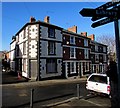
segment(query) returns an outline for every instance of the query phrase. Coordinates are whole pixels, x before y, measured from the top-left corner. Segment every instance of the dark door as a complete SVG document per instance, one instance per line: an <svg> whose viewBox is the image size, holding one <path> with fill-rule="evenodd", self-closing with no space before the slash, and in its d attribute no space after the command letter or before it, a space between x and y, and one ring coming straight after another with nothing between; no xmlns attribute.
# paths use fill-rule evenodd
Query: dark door
<svg viewBox="0 0 120 108"><path fill-rule="evenodd" d="M30 74L29 74L31 79L35 79L36 81L37 77L37 60L30 60L29 64L30 62L29 66L29 70Z"/></svg>

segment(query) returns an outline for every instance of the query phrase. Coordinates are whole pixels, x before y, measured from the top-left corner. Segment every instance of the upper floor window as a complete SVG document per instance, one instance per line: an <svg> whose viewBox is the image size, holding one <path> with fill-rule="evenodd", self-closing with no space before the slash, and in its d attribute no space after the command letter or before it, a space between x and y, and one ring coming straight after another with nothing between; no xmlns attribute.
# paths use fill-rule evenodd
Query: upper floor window
<svg viewBox="0 0 120 108"><path fill-rule="evenodd" d="M75 48L70 48L70 58L76 58L76 53Z"/></svg>
<svg viewBox="0 0 120 108"><path fill-rule="evenodd" d="M103 52L107 53L105 52L107 52L107 48L105 47L103 47Z"/></svg>
<svg viewBox="0 0 120 108"><path fill-rule="evenodd" d="M98 46L95 46L95 51L99 52L98 51Z"/></svg>
<svg viewBox="0 0 120 108"><path fill-rule="evenodd" d="M75 44L75 37L71 36L70 37L70 44Z"/></svg>
<svg viewBox="0 0 120 108"><path fill-rule="evenodd" d="M48 31L48 37L53 38L55 38L55 29L51 28L49 28Z"/></svg>
<svg viewBox="0 0 120 108"><path fill-rule="evenodd" d="M89 53L88 49L85 49L84 51L84 55L85 59L89 59Z"/></svg>
<svg viewBox="0 0 120 108"><path fill-rule="evenodd" d="M88 46L88 40L86 39L84 39L84 46Z"/></svg>
<svg viewBox="0 0 120 108"><path fill-rule="evenodd" d="M25 56L26 52L26 42L23 42L23 53Z"/></svg>
<svg viewBox="0 0 120 108"><path fill-rule="evenodd" d="M95 51L95 46L93 45L91 45L91 51Z"/></svg>
<svg viewBox="0 0 120 108"><path fill-rule="evenodd" d="M55 53L55 42L48 42L48 54L50 55L54 55Z"/></svg>
<svg viewBox="0 0 120 108"><path fill-rule="evenodd" d="M19 45L16 45L16 56L19 56Z"/></svg>
<svg viewBox="0 0 120 108"><path fill-rule="evenodd" d="M99 59L99 55L97 53L95 56L95 61L97 61L98 63Z"/></svg>
<svg viewBox="0 0 120 108"><path fill-rule="evenodd" d="M26 38L26 27L23 32L24 32L23 35L23 39Z"/></svg>
<svg viewBox="0 0 120 108"><path fill-rule="evenodd" d="M107 60L107 59L106 55L103 55L103 61L106 62Z"/></svg>

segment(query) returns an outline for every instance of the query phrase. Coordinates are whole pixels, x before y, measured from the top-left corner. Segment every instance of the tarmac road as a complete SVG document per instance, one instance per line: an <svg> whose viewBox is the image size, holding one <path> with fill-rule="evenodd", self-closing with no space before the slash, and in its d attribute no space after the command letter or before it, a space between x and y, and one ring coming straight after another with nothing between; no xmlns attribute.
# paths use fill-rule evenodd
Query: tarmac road
<svg viewBox="0 0 120 108"><path fill-rule="evenodd" d="M30 95L32 87L34 90L34 102L39 103L37 102L41 102L41 105L46 104L45 101L48 103L49 100L56 100L63 99L61 100L68 98L66 99L76 96L76 85L79 83L81 86L81 91L82 95L86 95L87 93L87 91L85 89L85 81L75 80L64 80L66 81L61 80L51 81L47 80L49 81L43 81L43 83L42 85L42 81L36 82L30 82L15 84L7 84L3 85L2 89L3 89L2 93L3 101L2 99L3 107L10 106L20 106L29 105L30 99Z"/></svg>

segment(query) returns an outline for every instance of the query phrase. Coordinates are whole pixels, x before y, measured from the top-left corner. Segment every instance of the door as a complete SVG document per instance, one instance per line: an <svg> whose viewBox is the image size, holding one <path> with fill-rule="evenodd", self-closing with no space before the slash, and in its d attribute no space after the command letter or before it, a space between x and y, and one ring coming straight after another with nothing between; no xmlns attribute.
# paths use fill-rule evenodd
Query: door
<svg viewBox="0 0 120 108"><path fill-rule="evenodd" d="M30 71L29 75L31 79L35 79L36 81L37 77L37 60L30 60L29 65L29 73Z"/></svg>

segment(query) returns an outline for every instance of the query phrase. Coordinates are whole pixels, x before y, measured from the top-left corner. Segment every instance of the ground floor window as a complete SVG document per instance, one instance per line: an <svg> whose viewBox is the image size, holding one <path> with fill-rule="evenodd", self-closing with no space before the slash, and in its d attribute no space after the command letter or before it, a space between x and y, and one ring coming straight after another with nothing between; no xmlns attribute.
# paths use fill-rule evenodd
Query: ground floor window
<svg viewBox="0 0 120 108"><path fill-rule="evenodd" d="M70 62L70 73L76 73L76 62Z"/></svg>
<svg viewBox="0 0 120 108"><path fill-rule="evenodd" d="M103 64L91 64L91 68L92 72L96 73L100 73L104 72L105 68L105 65Z"/></svg>
<svg viewBox="0 0 120 108"><path fill-rule="evenodd" d="M85 72L89 72L89 62L85 62Z"/></svg>
<svg viewBox="0 0 120 108"><path fill-rule="evenodd" d="M26 59L23 59L23 71L26 72Z"/></svg>
<svg viewBox="0 0 120 108"><path fill-rule="evenodd" d="M50 73L56 73L57 71L57 59L48 59L46 60L47 66L47 71L45 72Z"/></svg>

